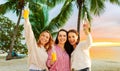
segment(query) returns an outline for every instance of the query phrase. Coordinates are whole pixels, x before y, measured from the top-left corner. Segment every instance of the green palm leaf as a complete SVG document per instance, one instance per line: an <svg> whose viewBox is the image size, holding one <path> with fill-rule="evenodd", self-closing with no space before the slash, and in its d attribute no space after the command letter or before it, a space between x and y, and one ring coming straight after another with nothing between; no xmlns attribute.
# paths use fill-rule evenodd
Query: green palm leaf
<svg viewBox="0 0 120 71"><path fill-rule="evenodd" d="M110 2L111 3L120 5L120 0L109 0Z"/></svg>
<svg viewBox="0 0 120 71"><path fill-rule="evenodd" d="M50 30L52 32L53 32L57 29L58 29L63 26L64 26L66 22L70 16L73 10L73 8L72 10L73 6L72 1L66 1L63 6L60 13L54 18L53 18L47 27L45 27L45 29Z"/></svg>
<svg viewBox="0 0 120 71"><path fill-rule="evenodd" d="M91 13L93 13L95 15L101 15L99 14L103 13L105 6L104 2L105 4L105 0L90 0L90 9Z"/></svg>

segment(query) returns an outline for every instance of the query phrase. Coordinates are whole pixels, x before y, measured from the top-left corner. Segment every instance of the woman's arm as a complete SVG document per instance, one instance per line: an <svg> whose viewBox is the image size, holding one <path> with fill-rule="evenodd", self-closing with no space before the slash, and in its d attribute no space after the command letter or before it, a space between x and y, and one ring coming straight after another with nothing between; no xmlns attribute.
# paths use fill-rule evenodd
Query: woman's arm
<svg viewBox="0 0 120 71"><path fill-rule="evenodd" d="M89 23L85 23L84 25L83 23L83 30L85 34L87 37L83 45L84 45L83 48L90 48L92 44L92 38L90 30L90 27Z"/></svg>
<svg viewBox="0 0 120 71"><path fill-rule="evenodd" d="M90 33L87 35L87 38L84 45L85 45L84 48L90 48L92 44L92 37Z"/></svg>
<svg viewBox="0 0 120 71"><path fill-rule="evenodd" d="M25 20L24 26L25 36L26 42L28 49L29 49L32 50L30 49L34 50L35 48L36 46L37 48L37 43L33 33L31 25L29 21L29 18L25 18L24 20Z"/></svg>
<svg viewBox="0 0 120 71"><path fill-rule="evenodd" d="M56 52L54 51L56 51L54 47L53 47L48 51L48 55L47 66L50 67L56 62L56 57L57 59L56 55ZM54 57L53 55L54 52ZM54 50L53 51L53 49L54 49Z"/></svg>
<svg viewBox="0 0 120 71"><path fill-rule="evenodd" d="M52 58L51 53L52 53L52 49L51 48L48 52L48 56L47 63L48 68L50 68L52 66L51 62Z"/></svg>

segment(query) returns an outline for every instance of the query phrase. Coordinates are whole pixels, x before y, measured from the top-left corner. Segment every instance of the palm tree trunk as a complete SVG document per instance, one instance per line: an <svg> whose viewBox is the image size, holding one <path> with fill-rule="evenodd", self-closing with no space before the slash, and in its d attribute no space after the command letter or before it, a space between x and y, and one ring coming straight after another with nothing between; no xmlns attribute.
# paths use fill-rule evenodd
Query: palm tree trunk
<svg viewBox="0 0 120 71"><path fill-rule="evenodd" d="M8 60L12 59L12 53L14 45L15 40L16 38L17 32L19 28L20 21L22 14L22 8L21 8L19 17L17 23L18 24L14 27L13 36L11 39L13 41L11 43L9 52L7 56L6 55L6 60Z"/></svg>
<svg viewBox="0 0 120 71"><path fill-rule="evenodd" d="M85 0L77 0L78 6L79 6L78 15L77 28L77 30L79 34L79 40L80 38L80 32L81 20L80 22L81 18L82 5L84 1Z"/></svg>
<svg viewBox="0 0 120 71"><path fill-rule="evenodd" d="M77 26L77 30L80 35L80 27L81 23L80 25L81 21L80 22L81 17L80 19L81 13L81 7L79 7L78 16Z"/></svg>

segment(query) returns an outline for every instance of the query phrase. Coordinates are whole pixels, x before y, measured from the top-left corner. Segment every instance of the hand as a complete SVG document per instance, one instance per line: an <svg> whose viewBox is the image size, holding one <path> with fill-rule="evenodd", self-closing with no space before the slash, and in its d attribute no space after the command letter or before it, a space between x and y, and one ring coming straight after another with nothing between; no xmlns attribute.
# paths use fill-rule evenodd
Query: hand
<svg viewBox="0 0 120 71"><path fill-rule="evenodd" d="M57 59L56 54L56 52L52 52L51 56L52 54L51 65L54 64Z"/></svg>
<svg viewBox="0 0 120 71"><path fill-rule="evenodd" d="M23 15L24 19L28 19L29 17L29 9L24 9L23 11Z"/></svg>
<svg viewBox="0 0 120 71"><path fill-rule="evenodd" d="M90 26L88 22L85 22L83 25L83 29L85 34L88 35L90 32Z"/></svg>
<svg viewBox="0 0 120 71"><path fill-rule="evenodd" d="M52 61L56 61L57 57L56 56L56 52L54 52L56 51L52 52Z"/></svg>
<svg viewBox="0 0 120 71"><path fill-rule="evenodd" d="M50 63L52 65L56 62L51 60Z"/></svg>

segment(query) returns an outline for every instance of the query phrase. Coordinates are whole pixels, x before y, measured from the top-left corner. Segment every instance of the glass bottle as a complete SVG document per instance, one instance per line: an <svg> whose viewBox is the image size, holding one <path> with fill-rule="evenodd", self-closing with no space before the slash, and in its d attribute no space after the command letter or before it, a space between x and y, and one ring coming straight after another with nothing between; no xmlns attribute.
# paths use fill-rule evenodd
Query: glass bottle
<svg viewBox="0 0 120 71"><path fill-rule="evenodd" d="M28 6L29 8L29 4L28 1L24 9L23 15L24 19L27 19L29 15L29 10Z"/></svg>
<svg viewBox="0 0 120 71"><path fill-rule="evenodd" d="M53 62L57 60L56 51L55 52L55 47L53 45L52 52L52 60Z"/></svg>

